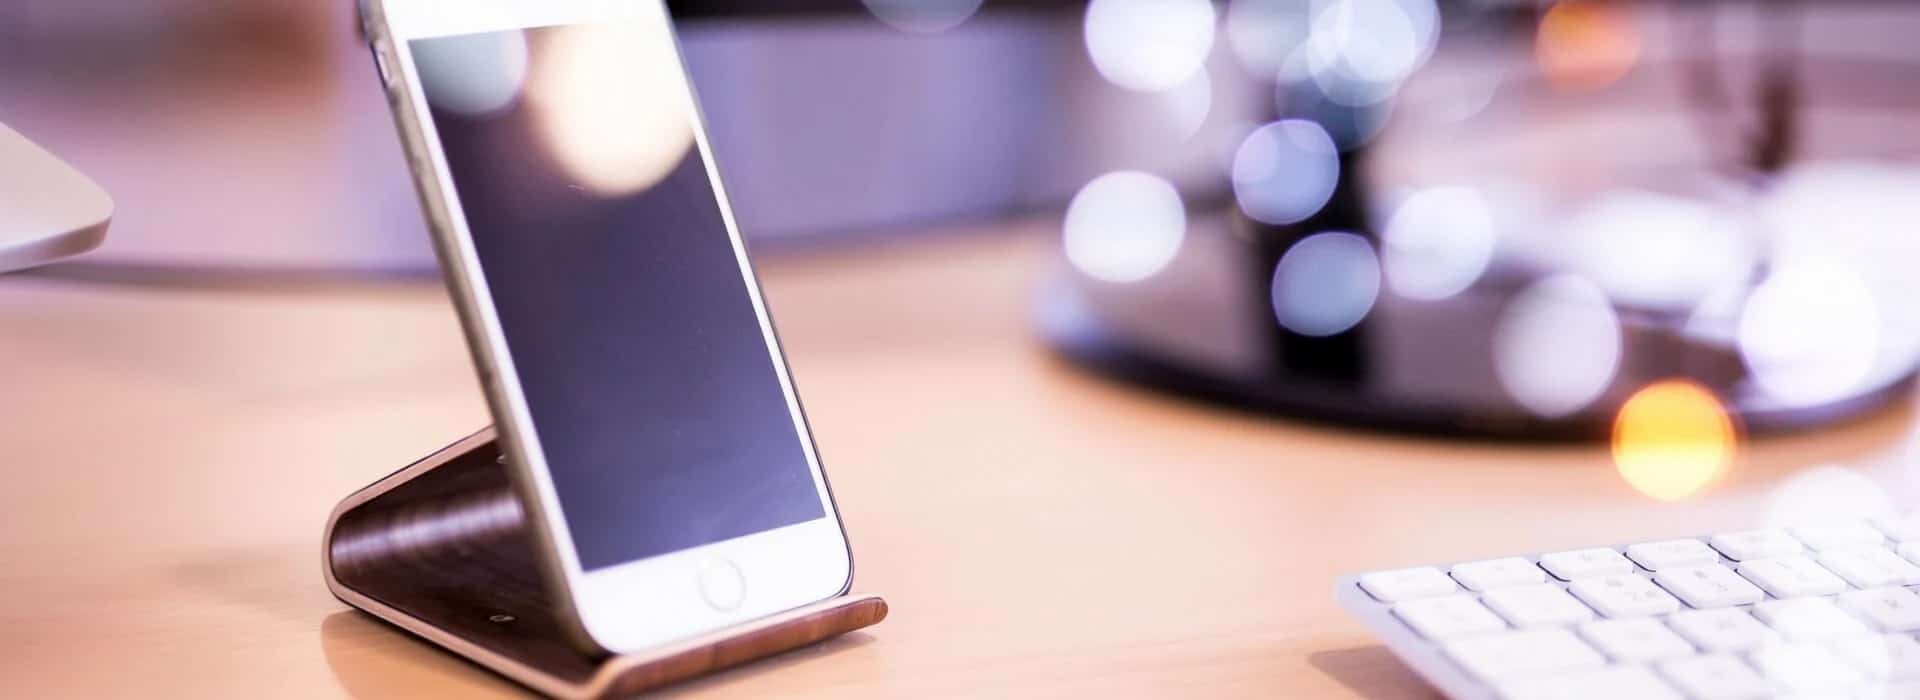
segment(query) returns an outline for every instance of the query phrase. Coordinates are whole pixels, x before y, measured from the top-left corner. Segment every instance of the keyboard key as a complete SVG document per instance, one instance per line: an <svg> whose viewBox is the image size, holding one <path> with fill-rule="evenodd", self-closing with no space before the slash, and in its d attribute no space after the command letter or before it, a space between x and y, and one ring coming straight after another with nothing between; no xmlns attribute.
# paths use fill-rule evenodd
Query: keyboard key
<svg viewBox="0 0 1920 700"><path fill-rule="evenodd" d="M1781 598L1808 596L1831 595L1847 589L1845 582L1807 557L1795 556L1747 561L1739 564L1738 572L1773 596Z"/></svg>
<svg viewBox="0 0 1920 700"><path fill-rule="evenodd" d="M1736 561L1797 555L1805 549L1801 543L1782 530L1755 530L1717 535L1710 538L1710 544L1727 558Z"/></svg>
<svg viewBox="0 0 1920 700"><path fill-rule="evenodd" d="M1870 678L1877 680L1909 681L1920 680L1920 643L1906 635L1880 635L1848 639L1829 645L1839 657ZM1911 694L1887 697L1913 697Z"/></svg>
<svg viewBox="0 0 1920 700"><path fill-rule="evenodd" d="M1899 545L1897 549L1897 553L1904 558L1913 563L1920 564L1920 542L1907 542Z"/></svg>
<svg viewBox="0 0 1920 700"><path fill-rule="evenodd" d="M1883 632L1908 632L1920 630L1920 597L1903 588L1884 588L1874 590L1854 591L1840 595L1837 602L1840 607L1854 614Z"/></svg>
<svg viewBox="0 0 1920 700"><path fill-rule="evenodd" d="M1603 669L1525 678L1502 683L1497 686L1500 697L1506 700L1611 700L1631 698L1637 700L1683 700L1681 695L1665 682L1645 668L1633 666L1617 666Z"/></svg>
<svg viewBox="0 0 1920 700"><path fill-rule="evenodd" d="M1626 549L1626 556L1643 567L1651 571L1658 571L1665 568L1706 565L1718 563L1719 559L1716 551L1697 539L1679 539L1631 545Z"/></svg>
<svg viewBox="0 0 1920 700"><path fill-rule="evenodd" d="M1765 594L1750 582L1724 566L1716 564L1704 566L1668 569L1656 573L1654 577L1657 583L1695 608L1715 608L1756 603L1765 598Z"/></svg>
<svg viewBox="0 0 1920 700"><path fill-rule="evenodd" d="M1644 576L1637 574L1623 574L1581 579L1571 583L1567 589L1577 597L1609 618L1628 618L1668 614L1680 609L1679 601Z"/></svg>
<svg viewBox="0 0 1920 700"><path fill-rule="evenodd" d="M1566 671L1603 666L1606 662L1604 656L1563 628L1541 628L1464 638L1447 643L1443 648L1447 654L1473 675L1484 680L1492 680L1530 674Z"/></svg>
<svg viewBox="0 0 1920 700"><path fill-rule="evenodd" d="M1666 619L1677 633L1702 649L1711 652L1748 651L1769 644L1778 644L1781 640L1780 636L1744 610L1722 608L1724 609L1682 611Z"/></svg>
<svg viewBox="0 0 1920 700"><path fill-rule="evenodd" d="M1872 523L1887 537L1893 541L1903 543L1913 541L1920 541L1920 513L1911 513L1896 515L1884 515L1873 518Z"/></svg>
<svg viewBox="0 0 1920 700"><path fill-rule="evenodd" d="M1608 548L1591 548L1543 555L1540 559L1541 566L1558 578L1569 581L1587 577L1630 573L1634 571L1634 564L1616 551Z"/></svg>
<svg viewBox="0 0 1920 700"><path fill-rule="evenodd" d="M1753 654L1751 660L1762 676L1795 692L1829 692L1863 684L1867 678L1841 660L1838 656L1824 646L1802 645L1778 645L1765 647Z"/></svg>
<svg viewBox="0 0 1920 700"><path fill-rule="evenodd" d="M1710 654L1665 662L1659 665L1659 670L1689 696L1698 700L1751 700L1772 697L1774 688L1750 666L1738 658L1727 654Z"/></svg>
<svg viewBox="0 0 1920 700"><path fill-rule="evenodd" d="M1460 564L1453 567L1450 573L1456 581L1473 591L1482 592L1496 588L1543 583L1546 578L1545 572L1532 562L1523 558L1512 557Z"/></svg>
<svg viewBox="0 0 1920 700"><path fill-rule="evenodd" d="M1864 522L1842 524L1794 527L1790 529L1791 534L1816 551L1824 551L1851 547L1884 545L1885 540L1883 534L1877 529Z"/></svg>
<svg viewBox="0 0 1920 700"><path fill-rule="evenodd" d="M1460 590L1453 580L1436 568L1430 567L1415 568L1371 573L1360 577L1359 584L1364 590L1378 600L1391 603L1423 598L1429 598L1456 593Z"/></svg>
<svg viewBox="0 0 1920 700"><path fill-rule="evenodd" d="M1920 583L1920 568L1892 551L1881 547L1860 548L1831 550L1820 553L1817 559L1818 563L1858 588L1873 588Z"/></svg>
<svg viewBox="0 0 1920 700"><path fill-rule="evenodd" d="M1694 647L1656 619L1635 619L1603 620L1582 625L1579 629L1580 636L1611 658L1621 662L1636 663L1689 655L1694 654Z"/></svg>
<svg viewBox="0 0 1920 700"><path fill-rule="evenodd" d="M1506 628L1506 624L1470 595L1455 595L1438 598L1431 598L1398 603L1392 610L1394 614L1425 638L1436 641L1467 635L1498 631Z"/></svg>
<svg viewBox="0 0 1920 700"><path fill-rule="evenodd" d="M1868 630L1864 624L1824 598L1803 598L1805 599L1765 601L1753 607L1754 614L1791 642L1828 640L1868 634Z"/></svg>
<svg viewBox="0 0 1920 700"><path fill-rule="evenodd" d="M1483 601L1501 616L1517 627L1526 627L1548 625L1569 625L1594 619L1594 611L1554 584L1536 584L1495 590L1484 594Z"/></svg>

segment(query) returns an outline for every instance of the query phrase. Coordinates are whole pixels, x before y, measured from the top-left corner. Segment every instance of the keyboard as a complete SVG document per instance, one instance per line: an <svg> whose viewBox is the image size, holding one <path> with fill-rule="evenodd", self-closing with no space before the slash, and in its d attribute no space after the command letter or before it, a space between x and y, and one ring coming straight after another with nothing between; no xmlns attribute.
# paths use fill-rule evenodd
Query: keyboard
<svg viewBox="0 0 1920 700"><path fill-rule="evenodd" d="M1920 515L1816 526L1748 531L1374 572L1339 579L1336 598L1409 666L1444 694L1457 700L1509 700L1606 698L1710 700L1783 697L1920 698Z"/></svg>

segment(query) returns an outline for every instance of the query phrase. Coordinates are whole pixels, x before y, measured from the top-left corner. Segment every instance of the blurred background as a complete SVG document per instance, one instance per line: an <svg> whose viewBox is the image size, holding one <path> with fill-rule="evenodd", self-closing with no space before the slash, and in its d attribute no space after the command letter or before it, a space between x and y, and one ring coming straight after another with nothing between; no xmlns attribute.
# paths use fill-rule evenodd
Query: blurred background
<svg viewBox="0 0 1920 700"><path fill-rule="evenodd" d="M1920 341L1920 313L1911 308L1920 221L1920 47L1920 8L1897 2L1640 2L1493 0L686 0L670 3L743 231L764 254L909 244L929 230L994 231L994 222L1046 220L1057 262L1033 284L1033 337L1080 367L1123 382L1289 416L1424 433L1527 438L1606 437L1640 397L1662 411L1699 409L1706 430L1766 432L1819 426L1889 404L1908 390ZM245 0L124 3L18 0L0 7L0 118L95 176L120 202L113 234L83 265L146 275L281 277L431 276L435 265L351 3ZM514 100L526 63L477 57L469 76L481 92Z"/></svg>

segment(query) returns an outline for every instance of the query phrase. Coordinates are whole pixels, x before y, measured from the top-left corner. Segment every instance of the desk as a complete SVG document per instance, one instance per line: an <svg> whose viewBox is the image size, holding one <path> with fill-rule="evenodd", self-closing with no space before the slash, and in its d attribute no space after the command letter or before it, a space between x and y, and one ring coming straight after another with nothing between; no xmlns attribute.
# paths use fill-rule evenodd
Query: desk
<svg viewBox="0 0 1920 700"><path fill-rule="evenodd" d="M1781 481L1805 464L1838 460L1880 461L1905 448L1911 415L1904 409L1814 434L1766 440L1743 451L1731 476L1694 502L1661 505L1631 491L1596 447L1490 445L1403 438L1272 420L1107 383L1060 364L1037 344L1027 325L1031 288L1051 263L1052 222L1031 221L980 235L927 236L872 248L762 256L763 277L855 545L858 587L888 595L894 616L867 632L676 689L719 697L1427 697L1432 694L1334 606L1330 583L1338 572L1737 528L1757 517ZM0 678L15 697L384 697L517 695L518 689L340 605L322 587L318 539L330 506L353 489L487 422L448 300L433 280L165 287L98 271L58 271L0 278L0 445L5 445L1 553ZM1910 488L1893 466L1864 469L1903 498Z"/></svg>

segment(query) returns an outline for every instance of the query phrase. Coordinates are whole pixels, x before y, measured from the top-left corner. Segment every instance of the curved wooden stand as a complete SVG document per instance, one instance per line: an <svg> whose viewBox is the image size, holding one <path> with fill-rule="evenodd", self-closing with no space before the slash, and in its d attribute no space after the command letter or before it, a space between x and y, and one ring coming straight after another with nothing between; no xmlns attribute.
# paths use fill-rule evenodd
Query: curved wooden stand
<svg viewBox="0 0 1920 700"><path fill-rule="evenodd" d="M463 439L349 496L335 509L328 524L323 555L327 585L338 599L540 692L560 698L597 698L629 695L787 651L878 623L888 614L884 599L854 593L641 654L587 654L567 641L541 579L518 500L489 429Z"/></svg>

